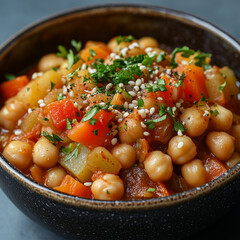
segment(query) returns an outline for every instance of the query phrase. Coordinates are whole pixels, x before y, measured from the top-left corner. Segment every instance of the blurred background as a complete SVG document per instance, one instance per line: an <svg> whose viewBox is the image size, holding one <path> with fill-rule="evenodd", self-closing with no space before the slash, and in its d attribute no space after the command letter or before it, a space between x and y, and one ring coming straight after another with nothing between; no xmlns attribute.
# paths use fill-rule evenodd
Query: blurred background
<svg viewBox="0 0 240 240"><path fill-rule="evenodd" d="M110 1L108 0L43 0L39 1L29 0L0 0L0 45L18 31L24 27L40 19L59 12L72 9L79 7L97 4L115 3L150 4L176 9L193 14L210 22L219 27L240 41L240 29L239 31L240 19L239 13L240 7L240 0L202 0L198 1L188 0L140 0L136 1L124 0L121 1L115 0ZM43 239L48 240L52 239L57 240L65 239L43 228L29 219L18 210L6 197L0 189L0 239L13 240L41 240ZM190 237L188 240L192 239L197 240L216 239L220 240L225 239L232 239L230 240L240 239L240 230L239 226L240 206L237 206L225 216L218 220L213 225L194 236ZM240 204L240 195L239 202Z"/></svg>

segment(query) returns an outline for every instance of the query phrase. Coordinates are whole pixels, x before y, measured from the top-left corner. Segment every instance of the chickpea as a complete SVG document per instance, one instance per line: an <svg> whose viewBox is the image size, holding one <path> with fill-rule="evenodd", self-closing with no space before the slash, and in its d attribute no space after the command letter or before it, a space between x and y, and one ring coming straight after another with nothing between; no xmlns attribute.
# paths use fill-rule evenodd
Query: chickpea
<svg viewBox="0 0 240 240"><path fill-rule="evenodd" d="M3 151L3 156L16 167L21 170L24 170L31 166L32 160L32 149L33 149L31 144L26 142L20 141L11 141L5 148Z"/></svg>
<svg viewBox="0 0 240 240"><path fill-rule="evenodd" d="M197 153L197 149L196 146L189 136L174 136L170 141L168 145L168 149L167 152L172 159L174 163L181 165L182 165L189 161L193 159Z"/></svg>
<svg viewBox="0 0 240 240"><path fill-rule="evenodd" d="M192 107L185 109L183 113L180 117L180 119L183 123L184 121L184 125L187 129L186 134L191 137L197 137L201 135L205 132L208 127L209 120L209 116L204 116L204 111L195 107Z"/></svg>
<svg viewBox="0 0 240 240"><path fill-rule="evenodd" d="M120 162L122 166L123 169L126 169L132 167L132 165L136 162L137 158L136 152L134 148L131 145L127 144L120 144L116 146L115 146L112 151L113 156L117 158Z"/></svg>
<svg viewBox="0 0 240 240"><path fill-rule="evenodd" d="M142 49L143 47L144 49L149 47L154 48L159 48L159 44L157 40L151 37L141 37L143 38L139 39L139 43Z"/></svg>
<svg viewBox="0 0 240 240"><path fill-rule="evenodd" d="M40 60L38 64L38 70L41 72L45 72L49 70L53 67L56 68L61 66L61 65L64 61L64 59L60 57L56 56L56 54L46 54L48 55L44 55Z"/></svg>
<svg viewBox="0 0 240 240"><path fill-rule="evenodd" d="M23 104L24 103L22 103L14 98L13 98L8 101L7 102L3 107L0 112L0 125L4 128L8 130L12 130L15 128L18 121L26 112L26 110Z"/></svg>
<svg viewBox="0 0 240 240"><path fill-rule="evenodd" d="M213 114L211 114L211 118L210 125L211 123L211 128L217 131L228 131L231 127L233 119L233 115L231 111L221 106L222 105L215 105L211 106L211 110L213 111ZM215 114L214 115L214 110L217 113Z"/></svg>
<svg viewBox="0 0 240 240"><path fill-rule="evenodd" d="M57 167L59 166L55 167L48 171L46 175L46 185L49 187L56 187L60 185L63 179L66 175L66 171L61 167Z"/></svg>
<svg viewBox="0 0 240 240"><path fill-rule="evenodd" d="M184 178L187 184L192 187L197 187L203 185L205 182L206 184L206 175L204 166L201 160L197 159L196 159L192 161L183 165L182 164L181 171L182 175Z"/></svg>
<svg viewBox="0 0 240 240"><path fill-rule="evenodd" d="M167 155L160 151L154 151L149 154L144 162L144 166L148 175L150 178L152 180L156 182L162 181L166 181L170 179L172 175L173 169L172 161L170 157L170 156Z"/></svg>
<svg viewBox="0 0 240 240"><path fill-rule="evenodd" d="M236 151L240 152L240 124L236 124L238 125L233 125L230 130L230 134L235 138L235 145Z"/></svg>
<svg viewBox="0 0 240 240"><path fill-rule="evenodd" d="M58 161L58 157L59 151L57 147L55 146L44 137L41 137L34 146L33 151L33 159L34 163L41 167L46 168L50 168L56 165Z"/></svg>
<svg viewBox="0 0 240 240"><path fill-rule="evenodd" d="M232 155L234 151L234 138L230 135L225 132L217 132L213 131L208 134L206 139L206 143L211 152L220 160L225 161L229 159Z"/></svg>
<svg viewBox="0 0 240 240"><path fill-rule="evenodd" d="M127 118L119 124L119 138L122 144L123 143L131 144L133 143L138 139L143 137L143 133L144 131L141 125L140 120L136 118L129 117Z"/></svg>
<svg viewBox="0 0 240 240"><path fill-rule="evenodd" d="M111 50L111 51L116 53L117 51L118 53L119 49L116 39L118 38L116 37L113 38L109 41L107 45Z"/></svg>
<svg viewBox="0 0 240 240"><path fill-rule="evenodd" d="M123 197L124 191L124 185L122 180L117 175L111 174L105 174L104 176L100 178L93 182L91 189L95 199L108 200L119 200Z"/></svg>
<svg viewBox="0 0 240 240"><path fill-rule="evenodd" d="M231 168L239 162L240 162L240 154L238 152L234 152L230 159L228 161L227 159L226 165L230 168Z"/></svg>

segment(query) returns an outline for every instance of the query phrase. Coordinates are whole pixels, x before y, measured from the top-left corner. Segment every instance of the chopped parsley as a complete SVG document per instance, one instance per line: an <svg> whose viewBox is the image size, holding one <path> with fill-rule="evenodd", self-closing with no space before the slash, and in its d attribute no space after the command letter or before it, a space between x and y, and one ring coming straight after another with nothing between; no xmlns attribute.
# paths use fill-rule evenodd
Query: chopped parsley
<svg viewBox="0 0 240 240"><path fill-rule="evenodd" d="M146 126L147 125L151 125L152 123L156 123L166 120L166 117L168 116L164 115L156 119L151 120L144 122Z"/></svg>
<svg viewBox="0 0 240 240"><path fill-rule="evenodd" d="M75 64L80 58L80 56L76 54L75 56L73 52L70 48L68 55L67 54L68 63L68 67L66 68L70 69L74 63Z"/></svg>
<svg viewBox="0 0 240 240"><path fill-rule="evenodd" d="M93 108L88 111L82 119L82 120L80 121L85 122L89 120L93 117L99 112L100 108L101 107L97 105L96 104Z"/></svg>
<svg viewBox="0 0 240 240"><path fill-rule="evenodd" d="M74 150L64 158L64 161L67 161L73 158L76 158L78 156L79 152L79 150L80 144L78 144Z"/></svg>
<svg viewBox="0 0 240 240"><path fill-rule="evenodd" d="M223 73L219 71L219 72L224 79L228 78L227 77L226 74Z"/></svg>
<svg viewBox="0 0 240 240"><path fill-rule="evenodd" d="M84 100L86 100L86 94L81 94L81 96L80 97Z"/></svg>
<svg viewBox="0 0 240 240"><path fill-rule="evenodd" d="M109 194L110 194L109 190L107 188L106 193Z"/></svg>
<svg viewBox="0 0 240 240"><path fill-rule="evenodd" d="M124 123L123 127L126 132L127 129L127 125L125 124Z"/></svg>
<svg viewBox="0 0 240 240"><path fill-rule="evenodd" d="M154 188L150 188L152 187L148 188L147 192L152 192L152 193L156 191L156 189Z"/></svg>
<svg viewBox="0 0 240 240"><path fill-rule="evenodd" d="M90 49L89 48L89 52L92 57L95 57L97 54L94 50Z"/></svg>
<svg viewBox="0 0 240 240"><path fill-rule="evenodd" d="M45 117L42 119L45 121L49 121L49 119Z"/></svg>
<svg viewBox="0 0 240 240"><path fill-rule="evenodd" d="M156 61L157 63L161 62L165 60L167 55L165 52L162 52L157 56Z"/></svg>
<svg viewBox="0 0 240 240"><path fill-rule="evenodd" d="M98 129L95 130L91 132L95 133L94 134L94 136L97 136L98 134Z"/></svg>
<svg viewBox="0 0 240 240"><path fill-rule="evenodd" d="M151 92L154 91L152 92L163 91L167 91L166 87L166 83L164 79L158 79L157 84L152 85L148 84L146 84L146 88L147 92Z"/></svg>
<svg viewBox="0 0 240 240"><path fill-rule="evenodd" d="M71 152L72 148L72 143L70 143L67 147L63 148L65 147L61 146L60 151L64 153L65 154L69 154Z"/></svg>
<svg viewBox="0 0 240 240"><path fill-rule="evenodd" d="M181 55L182 57L186 57L187 58L195 53L196 52L190 49L188 48L190 47L184 46L181 48L175 48L172 53L170 62L170 66L174 68L176 68L178 65L175 60L176 54L180 52L182 53Z"/></svg>
<svg viewBox="0 0 240 240"><path fill-rule="evenodd" d="M82 44L79 40L77 43L77 41L73 39L72 41L71 39L71 45L79 52L80 51L82 47Z"/></svg>
<svg viewBox="0 0 240 240"><path fill-rule="evenodd" d="M122 42L132 42L135 38L131 35L127 36L118 36L116 40L116 41L118 45Z"/></svg>
<svg viewBox="0 0 240 240"><path fill-rule="evenodd" d="M10 81L16 78L16 75L9 73L8 73L4 75L5 79L8 81Z"/></svg>
<svg viewBox="0 0 240 240"><path fill-rule="evenodd" d="M66 126L67 131L68 130L72 129L72 123L70 119L68 118L67 117Z"/></svg>
<svg viewBox="0 0 240 240"><path fill-rule="evenodd" d="M51 81L51 91L53 89L56 84Z"/></svg>
<svg viewBox="0 0 240 240"><path fill-rule="evenodd" d="M151 57L150 58L148 54L147 54L143 56L145 57L144 58L142 62L143 65L149 67L151 66L155 59L155 55Z"/></svg>
<svg viewBox="0 0 240 240"><path fill-rule="evenodd" d="M63 93L59 93L57 99L58 100L63 100L64 98L64 97Z"/></svg>
<svg viewBox="0 0 240 240"><path fill-rule="evenodd" d="M201 94L202 96L200 100L200 101L208 103L206 102L208 102L208 98L207 100L205 96L202 92Z"/></svg>
<svg viewBox="0 0 240 240"><path fill-rule="evenodd" d="M179 121L175 121L177 120L173 119L174 121L174 129L176 132L180 130L182 132L186 131L188 129L184 128L183 124Z"/></svg>
<svg viewBox="0 0 240 240"><path fill-rule="evenodd" d="M138 107L143 107L144 106L144 102L143 99L139 99L138 102Z"/></svg>
<svg viewBox="0 0 240 240"><path fill-rule="evenodd" d="M64 58L67 58L68 56L68 52L64 46L60 45L59 44L58 49L59 53L58 51L57 56Z"/></svg>
<svg viewBox="0 0 240 240"><path fill-rule="evenodd" d="M203 67L205 70L210 68L210 65L206 64L206 58L211 57L211 54L205 53L200 53L202 52L198 50L196 53L198 54L193 58L196 60L195 65L201 67Z"/></svg>
<svg viewBox="0 0 240 240"><path fill-rule="evenodd" d="M183 80L179 80L175 85L176 87L180 87L183 83Z"/></svg>
<svg viewBox="0 0 240 240"><path fill-rule="evenodd" d="M97 119L93 118L91 118L89 122L90 125L95 125L97 123Z"/></svg>
<svg viewBox="0 0 240 240"><path fill-rule="evenodd" d="M141 147L139 143L139 139L137 139L137 145L140 150L141 150Z"/></svg>
<svg viewBox="0 0 240 240"><path fill-rule="evenodd" d="M219 86L219 90L222 94L226 86L227 82L226 80L224 83Z"/></svg>
<svg viewBox="0 0 240 240"><path fill-rule="evenodd" d="M211 110L210 109L210 113L215 116L217 116L219 113L217 109L213 110L215 111Z"/></svg>
<svg viewBox="0 0 240 240"><path fill-rule="evenodd" d="M61 138L53 133L52 134L51 136L47 131L43 131L42 134L42 136L49 140L51 142L55 145L59 143L58 142L64 141L61 139Z"/></svg>

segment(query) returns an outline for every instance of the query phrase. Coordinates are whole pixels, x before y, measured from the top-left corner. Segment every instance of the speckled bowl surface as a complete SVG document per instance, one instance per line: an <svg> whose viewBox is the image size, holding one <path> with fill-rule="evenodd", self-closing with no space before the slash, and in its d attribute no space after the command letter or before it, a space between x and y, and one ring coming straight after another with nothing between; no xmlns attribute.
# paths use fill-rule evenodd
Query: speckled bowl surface
<svg viewBox="0 0 240 240"><path fill-rule="evenodd" d="M28 216L53 231L72 239L157 239L180 239L203 228L225 213L237 201L236 197L240 190L239 186L240 180L240 164L238 164L214 181L186 192L163 198L131 201L105 201L84 199L64 194L45 187L28 178L12 165L0 154L0 185L2 189L13 203ZM152 6L114 5L104 5L73 10L56 15L40 21L28 27L13 37L0 48L0 80L4 74L9 72L18 74L23 73L27 66L32 66L40 57L49 52L56 52L56 48L60 44L68 46L72 39L80 39L83 43L90 40L108 41L112 36L133 34L137 39L144 36L153 36L161 43L171 49L184 45L206 52L213 53L213 63L219 66L227 65L235 71L236 75L240 80L240 46L238 42L228 35L212 25L200 19L188 14L164 8Z"/></svg>

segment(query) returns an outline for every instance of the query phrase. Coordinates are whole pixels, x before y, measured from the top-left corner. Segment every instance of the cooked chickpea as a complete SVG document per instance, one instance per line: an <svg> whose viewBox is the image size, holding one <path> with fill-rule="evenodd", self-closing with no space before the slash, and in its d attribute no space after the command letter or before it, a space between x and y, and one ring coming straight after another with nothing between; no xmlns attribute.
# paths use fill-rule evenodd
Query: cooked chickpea
<svg viewBox="0 0 240 240"><path fill-rule="evenodd" d="M181 121L184 122L184 127L188 128L186 132L188 136L193 137L197 137L201 135L205 132L208 127L209 120L209 116L204 116L204 111L195 107L189 107L191 108L186 108L180 118Z"/></svg>
<svg viewBox="0 0 240 240"><path fill-rule="evenodd" d="M143 133L144 131L139 120L134 118L127 118L119 124L119 138L122 144L123 143L131 144L133 143L138 139L143 137Z"/></svg>
<svg viewBox="0 0 240 240"><path fill-rule="evenodd" d="M181 172L187 184L192 187L197 187L203 185L205 182L206 184L206 175L204 166L201 160L197 159L183 165L181 168Z"/></svg>
<svg viewBox="0 0 240 240"><path fill-rule="evenodd" d="M230 134L235 138L235 147L238 152L240 152L240 124L236 124L238 125L233 125L230 130Z"/></svg>
<svg viewBox="0 0 240 240"><path fill-rule="evenodd" d="M58 157L59 151L57 147L55 146L44 137L41 137L34 146L33 151L33 159L34 163L41 167L46 168L50 168L56 165L58 161Z"/></svg>
<svg viewBox="0 0 240 240"><path fill-rule="evenodd" d="M27 112L23 104L24 103L22 103L14 98L8 101L5 106L4 105L0 112L0 125L4 128L8 130L12 130L15 128L18 121L23 115Z"/></svg>
<svg viewBox="0 0 240 240"><path fill-rule="evenodd" d="M170 156L167 155L160 151L154 151L149 154L144 162L144 166L148 175L150 178L152 180L156 182L162 181L166 181L170 179L172 175L173 169L172 161L170 157Z"/></svg>
<svg viewBox="0 0 240 240"><path fill-rule="evenodd" d="M117 175L111 174L105 174L104 176L100 178L93 182L91 189L95 199L108 200L119 200L123 197L124 191L124 185L122 180Z"/></svg>
<svg viewBox="0 0 240 240"><path fill-rule="evenodd" d="M225 132L215 132L213 131L208 134L206 139L206 143L211 152L220 160L225 161L229 159L232 155L234 151L234 138L230 135Z"/></svg>
<svg viewBox="0 0 240 240"><path fill-rule="evenodd" d="M211 110L214 112L211 114L211 120L210 122L211 128L217 131L227 131L231 128L233 119L233 115L231 111L225 108L220 105L216 104L216 105L211 106Z"/></svg>
<svg viewBox="0 0 240 240"><path fill-rule="evenodd" d="M31 165L32 161L32 149L33 149L31 144L26 142L20 141L11 141L5 148L3 151L3 156L16 167L21 170L25 170L26 169Z"/></svg>
<svg viewBox="0 0 240 240"><path fill-rule="evenodd" d="M111 50L111 51L116 53L117 51L118 53L119 48L118 47L117 40L116 42L117 37L112 38L110 41L109 41L107 45Z"/></svg>
<svg viewBox="0 0 240 240"><path fill-rule="evenodd" d="M230 159L226 161L226 165L230 168L231 168L239 162L240 162L240 154L238 152L234 152Z"/></svg>
<svg viewBox="0 0 240 240"><path fill-rule="evenodd" d="M143 38L139 39L139 43L142 49L143 47L144 49L149 47L154 48L158 48L159 46L159 44L157 40L151 37L141 37Z"/></svg>
<svg viewBox="0 0 240 240"><path fill-rule="evenodd" d="M61 65L64 61L64 59L60 57L56 56L56 54L48 54L44 56L40 59L40 60L38 64L38 70L41 72L45 72L49 70L53 67L54 68L60 67Z"/></svg>
<svg viewBox="0 0 240 240"><path fill-rule="evenodd" d="M172 159L174 163L181 165L193 159L197 153L197 149L196 146L189 136L174 136L170 141L168 145L168 149L167 152Z"/></svg>
<svg viewBox="0 0 240 240"><path fill-rule="evenodd" d="M122 168L126 169L132 167L132 165L136 162L137 158L136 152L134 148L131 145L127 144L120 144L116 146L115 146L112 151L113 156L117 158L120 162L122 166Z"/></svg>
<svg viewBox="0 0 240 240"><path fill-rule="evenodd" d="M66 171L61 167L55 167L53 168L47 172L46 177L46 185L49 187L56 187L60 185L63 179L66 175Z"/></svg>

